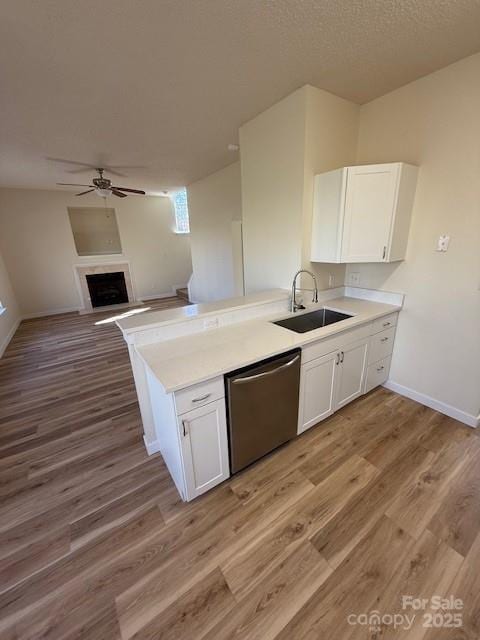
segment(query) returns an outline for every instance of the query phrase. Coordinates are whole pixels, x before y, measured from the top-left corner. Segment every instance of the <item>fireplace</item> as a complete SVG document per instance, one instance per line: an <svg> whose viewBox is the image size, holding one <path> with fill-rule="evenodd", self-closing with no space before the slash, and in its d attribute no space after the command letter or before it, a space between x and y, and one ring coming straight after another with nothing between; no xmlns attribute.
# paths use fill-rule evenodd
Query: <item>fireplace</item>
<svg viewBox="0 0 480 640"><path fill-rule="evenodd" d="M129 303L129 298L124 273L123 271L103 273L86 274L86 278L91 301L92 307L99 307L125 303Z"/></svg>
<svg viewBox="0 0 480 640"><path fill-rule="evenodd" d="M74 266L82 306L79 313L89 313L95 310L100 310L110 305L122 304L135 305L138 301L133 286L132 278L128 261L114 263L108 262L93 264L79 264Z"/></svg>

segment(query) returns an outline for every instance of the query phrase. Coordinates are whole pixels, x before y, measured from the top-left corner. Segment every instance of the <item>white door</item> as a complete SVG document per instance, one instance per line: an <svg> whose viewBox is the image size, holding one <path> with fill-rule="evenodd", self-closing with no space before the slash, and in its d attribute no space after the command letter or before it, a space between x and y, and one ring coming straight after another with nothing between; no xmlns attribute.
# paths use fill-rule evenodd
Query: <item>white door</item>
<svg viewBox="0 0 480 640"><path fill-rule="evenodd" d="M336 364L339 360L339 352L334 352L309 362L301 367L299 414L298 433L301 433L333 413L335 406L335 386L337 371L340 367Z"/></svg>
<svg viewBox="0 0 480 640"><path fill-rule="evenodd" d="M229 477L229 464L225 401L221 399L188 412L179 417L179 423L186 488L186 500L189 501L207 491Z"/></svg>
<svg viewBox="0 0 480 640"><path fill-rule="evenodd" d="M342 237L342 262L380 262L388 259L390 236L393 218L399 169L399 164L389 164L349 167L347 171L347 180L345 206L344 227Z"/></svg>
<svg viewBox="0 0 480 640"><path fill-rule="evenodd" d="M352 401L363 393L363 384L367 359L367 355L368 339L363 339L344 347L340 354L340 364L338 368L338 378L336 386L335 410L338 409Z"/></svg>

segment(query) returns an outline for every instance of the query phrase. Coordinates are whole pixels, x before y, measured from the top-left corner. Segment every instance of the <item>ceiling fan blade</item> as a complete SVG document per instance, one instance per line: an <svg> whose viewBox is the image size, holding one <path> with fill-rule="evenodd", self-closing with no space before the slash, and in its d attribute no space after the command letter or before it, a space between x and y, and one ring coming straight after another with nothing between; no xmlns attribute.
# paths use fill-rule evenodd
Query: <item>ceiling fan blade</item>
<svg viewBox="0 0 480 640"><path fill-rule="evenodd" d="M77 174L97 170L97 167L81 167L83 168L79 168L66 171L67 173L72 174ZM116 176L121 177L127 177L126 175L108 167L102 167L104 173L109 173Z"/></svg>
<svg viewBox="0 0 480 640"><path fill-rule="evenodd" d="M84 187L94 187L94 185L86 184L81 184L75 183L77 184L69 183L56 183L57 185L64 186L72 186L79 187L77 186Z"/></svg>
<svg viewBox="0 0 480 640"><path fill-rule="evenodd" d="M94 191L96 189L91 189L87 190L83 192L75 194L77 196L81 196Z"/></svg>
<svg viewBox="0 0 480 640"><path fill-rule="evenodd" d="M108 167L104 167L104 171L113 175L120 177L127 177L125 174L121 173L120 172Z"/></svg>
<svg viewBox="0 0 480 640"><path fill-rule="evenodd" d="M93 167L85 166L87 167L83 167L75 169L70 170L66 170L66 173L72 174L76 174L96 171L96 167L91 166Z"/></svg>
<svg viewBox="0 0 480 640"><path fill-rule="evenodd" d="M72 165L81 166L91 169L96 169L97 165L66 159L51 157L46 157L46 159L50 161L63 163Z"/></svg>
<svg viewBox="0 0 480 640"><path fill-rule="evenodd" d="M132 169L144 169L147 167L144 165L109 165L110 170L111 169L121 169L125 170Z"/></svg>
<svg viewBox="0 0 480 640"><path fill-rule="evenodd" d="M124 170L128 170L145 169L146 167L142 165L108 165L110 166L104 166L105 173L106 172L119 177L128 177L123 173L120 172Z"/></svg>
<svg viewBox="0 0 480 640"><path fill-rule="evenodd" d="M127 197L127 194L121 192L116 190L116 189L112 187L111 190L114 195L122 198Z"/></svg>
<svg viewBox="0 0 480 640"><path fill-rule="evenodd" d="M112 173L123 171L144 169L148 168L144 165L111 165L107 167L106 166L106 170L111 172ZM118 175L123 175L119 173Z"/></svg>
<svg viewBox="0 0 480 640"><path fill-rule="evenodd" d="M136 194L145 195L145 191L136 189L124 188L115 186L111 188L113 188L118 190Z"/></svg>

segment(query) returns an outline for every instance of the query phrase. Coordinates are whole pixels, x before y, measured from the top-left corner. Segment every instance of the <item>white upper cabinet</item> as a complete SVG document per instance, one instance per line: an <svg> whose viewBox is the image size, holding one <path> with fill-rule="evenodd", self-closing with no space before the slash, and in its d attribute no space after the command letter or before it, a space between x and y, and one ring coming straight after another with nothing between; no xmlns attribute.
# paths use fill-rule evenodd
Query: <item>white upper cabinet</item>
<svg viewBox="0 0 480 640"><path fill-rule="evenodd" d="M347 167L315 176L314 208L313 215L311 261L338 263L382 262L400 261L405 258L418 169L414 166L402 163L390 163Z"/></svg>

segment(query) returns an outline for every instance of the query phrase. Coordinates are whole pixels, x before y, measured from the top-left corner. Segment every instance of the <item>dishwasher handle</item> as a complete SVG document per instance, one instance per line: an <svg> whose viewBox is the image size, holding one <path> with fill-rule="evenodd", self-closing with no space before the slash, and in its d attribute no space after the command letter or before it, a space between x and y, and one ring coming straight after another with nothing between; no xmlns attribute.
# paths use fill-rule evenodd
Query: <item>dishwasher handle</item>
<svg viewBox="0 0 480 640"><path fill-rule="evenodd" d="M300 359L300 354L289 361L272 370L250 376L242 378L237 378L232 380L232 384L242 384L250 382L253 380L257 380L277 373L282 370L287 369Z"/></svg>

